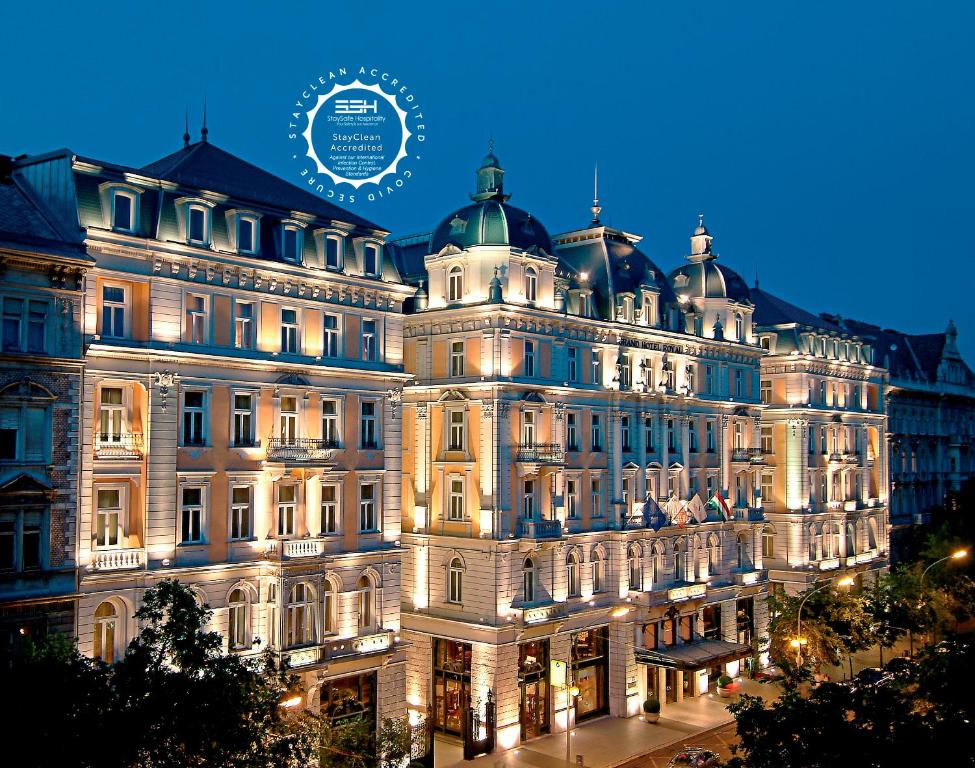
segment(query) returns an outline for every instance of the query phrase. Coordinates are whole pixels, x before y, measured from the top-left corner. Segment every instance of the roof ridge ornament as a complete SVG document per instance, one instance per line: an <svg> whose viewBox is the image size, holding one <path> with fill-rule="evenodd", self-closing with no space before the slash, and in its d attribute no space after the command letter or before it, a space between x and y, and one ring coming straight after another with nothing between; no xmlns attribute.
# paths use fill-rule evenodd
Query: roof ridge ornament
<svg viewBox="0 0 975 768"><path fill-rule="evenodd" d="M204 99L203 120L201 131L201 139L202 143L208 143L207 113L207 99L205 95Z"/></svg>
<svg viewBox="0 0 975 768"><path fill-rule="evenodd" d="M600 225L599 215L602 209L599 204L598 191L598 161L594 165L594 187L593 204L590 210L593 214L592 225Z"/></svg>
<svg viewBox="0 0 975 768"><path fill-rule="evenodd" d="M188 128L188 106L186 106L184 114L184 125L183 144L184 148L189 147L190 141L190 134Z"/></svg>

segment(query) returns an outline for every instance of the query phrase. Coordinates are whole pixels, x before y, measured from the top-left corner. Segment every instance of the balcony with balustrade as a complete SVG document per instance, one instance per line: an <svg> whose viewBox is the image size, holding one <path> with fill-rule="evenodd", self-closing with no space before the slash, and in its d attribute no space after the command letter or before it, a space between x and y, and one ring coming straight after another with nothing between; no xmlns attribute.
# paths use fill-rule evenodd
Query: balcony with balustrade
<svg viewBox="0 0 975 768"><path fill-rule="evenodd" d="M141 460L144 455L144 443L142 433L97 433L95 444L95 458L101 460Z"/></svg>
<svg viewBox="0 0 975 768"><path fill-rule="evenodd" d="M142 548L120 548L114 549L96 550L92 552L91 562L88 567L88 571L100 572L130 570L143 568L146 563L146 550Z"/></svg>
<svg viewBox="0 0 975 768"><path fill-rule="evenodd" d="M519 445L516 452L516 461L520 463L527 463L551 466L564 464L564 452L562 446L557 443L530 443Z"/></svg>
<svg viewBox="0 0 975 768"><path fill-rule="evenodd" d="M275 560L298 560L308 558L314 558L341 550L342 544L341 536L326 536L308 537L284 539L275 539L268 542L266 553L269 558Z"/></svg>
<svg viewBox="0 0 975 768"><path fill-rule="evenodd" d="M739 448L733 450L731 459L733 463L742 464L766 464L766 455L761 448Z"/></svg>
<svg viewBox="0 0 975 768"><path fill-rule="evenodd" d="M336 441L319 438L289 438L273 437L268 439L267 446L266 463L290 465L321 466L329 465L334 461L335 453L339 447Z"/></svg>
<svg viewBox="0 0 975 768"><path fill-rule="evenodd" d="M562 538L562 522L556 519L552 520L544 520L524 519L519 522L519 536L522 538L538 540L556 540Z"/></svg>

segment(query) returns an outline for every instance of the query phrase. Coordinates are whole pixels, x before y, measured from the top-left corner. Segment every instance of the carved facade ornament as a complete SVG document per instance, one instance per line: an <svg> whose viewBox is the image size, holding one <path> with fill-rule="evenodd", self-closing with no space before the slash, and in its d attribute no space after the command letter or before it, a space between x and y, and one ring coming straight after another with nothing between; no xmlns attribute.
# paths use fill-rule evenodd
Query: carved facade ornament
<svg viewBox="0 0 975 768"><path fill-rule="evenodd" d="M554 403L554 414L557 422L561 422L564 418L566 408L564 403L560 402Z"/></svg>
<svg viewBox="0 0 975 768"><path fill-rule="evenodd" d="M484 403L481 407L481 418L484 420L489 420L493 417L494 413L494 408L493 404L489 403Z"/></svg>
<svg viewBox="0 0 975 768"><path fill-rule="evenodd" d="M211 263L206 265L206 278L207 282L212 282L215 276L216 272L216 265Z"/></svg>
<svg viewBox="0 0 975 768"><path fill-rule="evenodd" d="M170 263L171 275L175 276L179 274L181 265L178 261L174 261Z"/></svg>
<svg viewBox="0 0 975 768"><path fill-rule="evenodd" d="M264 277L260 274L255 272L254 277L254 285L255 289L260 289L262 288Z"/></svg>
<svg viewBox="0 0 975 768"><path fill-rule="evenodd" d="M198 263L194 261L188 265L188 277L191 279L195 279L198 271L199 267Z"/></svg>
<svg viewBox="0 0 975 768"><path fill-rule="evenodd" d="M321 290L320 286L316 285L312 288L312 298L318 299Z"/></svg>
<svg viewBox="0 0 975 768"><path fill-rule="evenodd" d="M175 385L176 379L176 374L171 371L167 370L165 371L158 371L154 373L155 383L158 389L161 400L160 407L164 413L167 409L167 399L170 389Z"/></svg>
<svg viewBox="0 0 975 768"><path fill-rule="evenodd" d="M282 287L282 295L290 295L294 289L294 284L289 280L285 281Z"/></svg>
<svg viewBox="0 0 975 768"><path fill-rule="evenodd" d="M158 274L162 271L163 262L161 258L155 258L153 262L153 274Z"/></svg>
<svg viewBox="0 0 975 768"><path fill-rule="evenodd" d="M428 406L424 403L417 403L416 406L416 415L417 419L425 420L428 415Z"/></svg>
<svg viewBox="0 0 975 768"><path fill-rule="evenodd" d="M277 286L278 280L276 276L272 276L268 278L268 288L269 292L274 292Z"/></svg>
<svg viewBox="0 0 975 768"><path fill-rule="evenodd" d="M225 286L230 284L232 276L232 272L229 268L223 270L222 277L222 281Z"/></svg>

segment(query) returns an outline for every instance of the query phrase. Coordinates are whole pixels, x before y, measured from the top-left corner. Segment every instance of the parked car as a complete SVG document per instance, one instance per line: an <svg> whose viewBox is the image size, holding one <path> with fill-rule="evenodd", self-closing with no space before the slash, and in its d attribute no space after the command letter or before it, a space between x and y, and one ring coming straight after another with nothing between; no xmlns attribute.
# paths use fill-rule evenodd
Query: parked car
<svg viewBox="0 0 975 768"><path fill-rule="evenodd" d="M688 747L676 753L668 763L668 768L715 768L721 765L721 760L718 754L710 750L699 747Z"/></svg>
<svg viewBox="0 0 975 768"><path fill-rule="evenodd" d="M891 675L879 668L866 668L859 671L848 684L853 691L862 690L875 686L890 679Z"/></svg>
<svg viewBox="0 0 975 768"><path fill-rule="evenodd" d="M898 675L911 669L912 669L916 662L912 658L904 656L899 656L891 659L885 666L885 671L889 673L898 674Z"/></svg>

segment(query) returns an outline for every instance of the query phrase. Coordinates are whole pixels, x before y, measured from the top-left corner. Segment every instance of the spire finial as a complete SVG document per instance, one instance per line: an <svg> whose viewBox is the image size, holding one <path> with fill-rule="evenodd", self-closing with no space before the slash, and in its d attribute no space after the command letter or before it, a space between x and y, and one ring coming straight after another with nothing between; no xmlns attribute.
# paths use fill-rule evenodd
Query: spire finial
<svg viewBox="0 0 975 768"><path fill-rule="evenodd" d="M598 191L598 162L594 164L594 190L593 203L591 210L593 217L592 224L599 224L599 215L601 211L601 206L599 206Z"/></svg>
<svg viewBox="0 0 975 768"><path fill-rule="evenodd" d="M757 264L756 263L755 270L754 288L757 289L759 288L759 269Z"/></svg>
<svg viewBox="0 0 975 768"><path fill-rule="evenodd" d="M190 142L190 135L188 129L188 106L185 110L184 119L184 131L183 138L184 148L188 147Z"/></svg>
<svg viewBox="0 0 975 768"><path fill-rule="evenodd" d="M703 227L704 225L704 216L703 212L698 214L699 218L699 227Z"/></svg>
<svg viewBox="0 0 975 768"><path fill-rule="evenodd" d="M489 142L488 144L489 154L493 154L494 152L495 143L492 134L490 137L489 135Z"/></svg>
<svg viewBox="0 0 975 768"><path fill-rule="evenodd" d="M201 132L201 141L206 144L208 140L207 115L207 100L205 96L204 100L203 121Z"/></svg>

